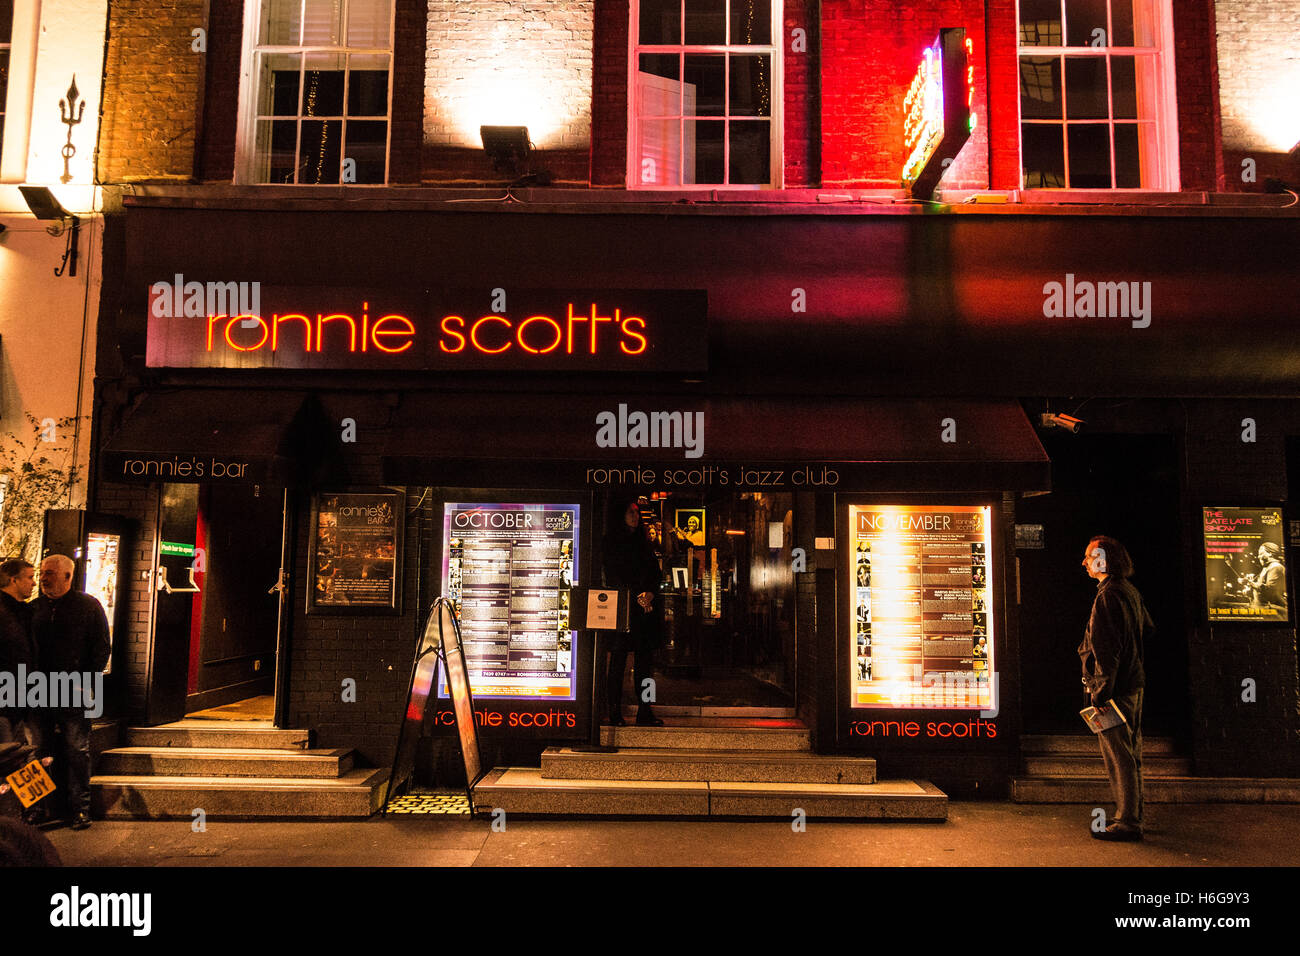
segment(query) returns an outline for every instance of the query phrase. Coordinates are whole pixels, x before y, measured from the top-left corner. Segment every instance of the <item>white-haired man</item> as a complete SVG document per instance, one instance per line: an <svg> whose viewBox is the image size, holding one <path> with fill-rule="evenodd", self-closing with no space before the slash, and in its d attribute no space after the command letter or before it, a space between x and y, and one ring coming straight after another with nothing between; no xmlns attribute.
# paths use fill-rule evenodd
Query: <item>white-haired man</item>
<svg viewBox="0 0 1300 956"><path fill-rule="evenodd" d="M49 674L59 673L95 674L104 670L110 654L109 627L104 609L95 598L71 587L75 564L66 555L48 555L41 563L39 579L41 595L34 603L33 630L42 670ZM39 751L49 754L56 724L62 734L66 761L68 809L73 829L84 829L90 825L90 722L83 705L47 710L40 725Z"/></svg>

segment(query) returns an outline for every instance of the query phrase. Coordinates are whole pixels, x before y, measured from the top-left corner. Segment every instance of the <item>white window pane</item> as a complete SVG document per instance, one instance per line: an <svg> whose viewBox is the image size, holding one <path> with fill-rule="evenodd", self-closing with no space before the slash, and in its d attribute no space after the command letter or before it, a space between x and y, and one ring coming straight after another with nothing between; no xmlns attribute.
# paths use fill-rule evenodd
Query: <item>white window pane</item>
<svg viewBox="0 0 1300 956"><path fill-rule="evenodd" d="M299 107L298 100L300 53L278 53L274 54L259 54L257 112L259 116L298 116Z"/></svg>
<svg viewBox="0 0 1300 956"><path fill-rule="evenodd" d="M680 184L681 124L679 120L646 120L639 123L640 141L637 151L638 181L641 186L660 186Z"/></svg>
<svg viewBox="0 0 1300 956"><path fill-rule="evenodd" d="M292 184L294 180L294 171L297 146L297 120L261 120L257 122L256 137L256 150L254 164L254 177L257 182L273 184Z"/></svg>
<svg viewBox="0 0 1300 956"><path fill-rule="evenodd" d="M298 45L301 19L301 0L263 0L261 22L258 39L259 45Z"/></svg>
<svg viewBox="0 0 1300 956"><path fill-rule="evenodd" d="M347 46L357 48L387 48L389 44L389 23L392 4L391 0L350 0L348 7Z"/></svg>
<svg viewBox="0 0 1300 956"><path fill-rule="evenodd" d="M342 0L304 0L305 8L303 30L303 46L326 46L339 45L342 38L341 26L342 8Z"/></svg>
<svg viewBox="0 0 1300 956"><path fill-rule="evenodd" d="M342 54L330 54L319 53L305 55L302 102L302 115L322 117L328 116L339 117L343 115L344 96L345 58Z"/></svg>

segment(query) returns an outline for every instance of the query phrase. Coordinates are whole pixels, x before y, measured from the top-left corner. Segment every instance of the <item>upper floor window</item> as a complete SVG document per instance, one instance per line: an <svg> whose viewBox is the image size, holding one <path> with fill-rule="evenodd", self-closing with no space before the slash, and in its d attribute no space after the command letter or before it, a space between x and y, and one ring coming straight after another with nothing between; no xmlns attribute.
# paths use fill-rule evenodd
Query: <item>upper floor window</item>
<svg viewBox="0 0 1300 956"><path fill-rule="evenodd" d="M1019 0L1019 55L1022 183L1025 188L1124 189L1177 190L1178 184L1172 61L1172 31L1167 0Z"/></svg>
<svg viewBox="0 0 1300 956"><path fill-rule="evenodd" d="M14 6L13 0L0 0L0 156L3 156L3 144L11 49Z"/></svg>
<svg viewBox="0 0 1300 956"><path fill-rule="evenodd" d="M250 69L247 81L241 153L245 178L251 182L285 184L384 184L387 180L390 127L394 0L262 0L253 6Z"/></svg>
<svg viewBox="0 0 1300 956"><path fill-rule="evenodd" d="M636 188L707 186L775 186L780 174L780 46L773 43L779 35L780 0L633 0L629 78L629 186Z"/></svg>

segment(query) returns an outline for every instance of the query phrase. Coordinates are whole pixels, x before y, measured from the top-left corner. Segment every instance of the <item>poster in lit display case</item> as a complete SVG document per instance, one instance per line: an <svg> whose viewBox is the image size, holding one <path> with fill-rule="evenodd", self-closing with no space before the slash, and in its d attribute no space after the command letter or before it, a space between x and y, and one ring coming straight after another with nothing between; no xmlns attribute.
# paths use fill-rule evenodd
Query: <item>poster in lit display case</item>
<svg viewBox="0 0 1300 956"><path fill-rule="evenodd" d="M96 598L105 610L109 629L110 649L113 645L118 589L121 535L114 533L91 532L87 534L84 557L85 563L85 592ZM109 660L104 672L111 673L112 665L111 649Z"/></svg>
<svg viewBox="0 0 1300 956"><path fill-rule="evenodd" d="M1213 621L1290 622L1282 509L1277 506L1259 507L1206 507L1202 509L1208 620Z"/></svg>
<svg viewBox="0 0 1300 956"><path fill-rule="evenodd" d="M850 505L847 553L849 575L851 707L859 708L934 708L985 710L994 706L990 678L994 670L994 617L992 613L992 544L989 507Z"/></svg>
<svg viewBox="0 0 1300 956"><path fill-rule="evenodd" d="M574 632L569 625L571 588L578 583L579 506L575 504L445 503L443 521L442 592L455 603L474 698L576 700L577 682ZM439 680L439 697L447 697L445 674Z"/></svg>

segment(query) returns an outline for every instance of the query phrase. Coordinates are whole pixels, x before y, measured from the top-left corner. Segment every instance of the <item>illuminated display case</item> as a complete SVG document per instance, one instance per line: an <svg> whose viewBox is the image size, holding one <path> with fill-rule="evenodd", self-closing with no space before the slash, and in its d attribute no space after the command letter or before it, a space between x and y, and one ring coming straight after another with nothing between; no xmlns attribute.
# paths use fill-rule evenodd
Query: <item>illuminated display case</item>
<svg viewBox="0 0 1300 956"><path fill-rule="evenodd" d="M847 564L850 637L847 664L851 687L850 708L989 710L994 704L995 635L992 594L995 582L989 506L925 506L853 504L848 506L848 540L839 547Z"/></svg>

